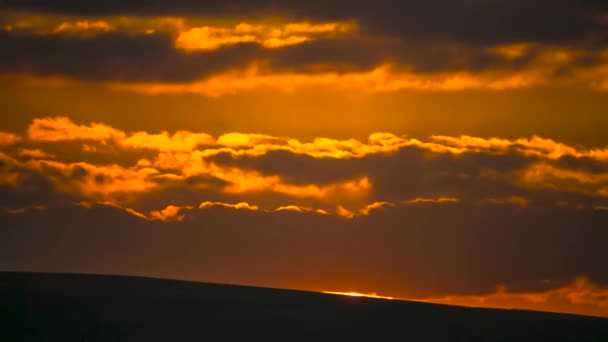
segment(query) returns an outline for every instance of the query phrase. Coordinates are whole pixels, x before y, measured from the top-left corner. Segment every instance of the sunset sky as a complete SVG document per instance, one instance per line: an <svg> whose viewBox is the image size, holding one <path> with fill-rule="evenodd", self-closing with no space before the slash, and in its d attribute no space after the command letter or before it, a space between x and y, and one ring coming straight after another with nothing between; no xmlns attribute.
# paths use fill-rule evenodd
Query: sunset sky
<svg viewBox="0 0 608 342"><path fill-rule="evenodd" d="M124 274L321 291L375 293L379 295L456 304L569 312L608 317L608 1L514 1L492 0L446 1L236 1L147 1L3 0L0 6L0 270Z"/></svg>

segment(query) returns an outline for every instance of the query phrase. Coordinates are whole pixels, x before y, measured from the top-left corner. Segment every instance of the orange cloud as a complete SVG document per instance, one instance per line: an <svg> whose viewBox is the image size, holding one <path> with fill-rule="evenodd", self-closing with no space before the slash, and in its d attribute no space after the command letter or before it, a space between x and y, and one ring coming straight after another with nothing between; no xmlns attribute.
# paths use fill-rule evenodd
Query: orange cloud
<svg viewBox="0 0 608 342"><path fill-rule="evenodd" d="M328 215L328 212L322 209L316 209L309 207L300 206L294 205L288 205L284 206L280 206L273 210L271 210L272 212L289 211L293 211L301 213L305 213L312 212L319 214Z"/></svg>
<svg viewBox="0 0 608 342"><path fill-rule="evenodd" d="M174 221L181 221L185 218L185 214L183 214L183 211L190 210L194 208L193 206L179 206L169 205L165 208L160 210L155 211L151 211L150 214L151 218L156 219L167 222Z"/></svg>
<svg viewBox="0 0 608 342"><path fill-rule="evenodd" d="M538 156L555 160L565 156L570 156L579 158L584 157L600 160L608 160L608 149L579 149L553 140L535 136L529 139L524 138L520 138L513 140L497 138L491 138L487 139L483 138L467 136L454 137L444 136L431 136L432 140L437 141L448 146L459 148L471 152L504 152L508 150L514 150L525 155Z"/></svg>
<svg viewBox="0 0 608 342"><path fill-rule="evenodd" d="M158 170L150 168L141 168L137 167L127 168L114 164L101 166L90 164L85 162L67 163L56 161L32 159L20 164L21 167L39 172L51 180L59 190L69 193L75 193L94 200L103 201L117 197L122 198L132 196L138 193L149 191L159 186L151 177L161 174Z"/></svg>
<svg viewBox="0 0 608 342"><path fill-rule="evenodd" d="M60 34L66 34L93 35L107 32L112 31L116 28L113 27L105 21L100 20L92 21L82 20L77 21L65 21L53 29L53 33Z"/></svg>
<svg viewBox="0 0 608 342"><path fill-rule="evenodd" d="M559 312L608 317L608 288L598 286L585 277L581 277L569 284L562 287L539 292L510 292L503 286L498 286L496 292L482 295L454 295L442 297L428 298L423 300L428 302L479 307L484 307L508 309L523 309Z"/></svg>
<svg viewBox="0 0 608 342"><path fill-rule="evenodd" d="M356 211L350 210L346 208L339 204L336 209L336 215L346 218L351 219L357 216L367 216L373 211L377 210L384 207L393 207L395 204L385 201L375 202L366 205Z"/></svg>
<svg viewBox="0 0 608 342"><path fill-rule="evenodd" d="M19 156L32 158L41 159L51 159L55 157L55 156L49 153L43 151L39 149L32 149L20 148L17 153Z"/></svg>
<svg viewBox="0 0 608 342"><path fill-rule="evenodd" d="M517 205L521 207L525 207L529 204L529 200L526 199L520 196L509 196L511 197L503 198L489 198L483 201L486 203L498 205L509 204Z"/></svg>
<svg viewBox="0 0 608 342"><path fill-rule="evenodd" d="M377 210L381 208L389 206L389 207L394 206L394 204L389 202L381 201L383 202L375 202L365 206L359 211L361 215L369 215L371 211Z"/></svg>
<svg viewBox="0 0 608 342"><path fill-rule="evenodd" d="M271 213L290 211L301 213L313 213L325 215L329 215L328 212L322 209L316 209L304 206L292 205L279 206L274 209L262 209L257 205L253 205L246 202L231 203L212 201L206 201L201 203L197 206L184 206L168 205L164 208L159 210L151 210L148 215L122 205L113 201L106 200L95 202L99 205L115 207L124 211L134 216L151 221L175 222L183 221L186 217L186 211L190 211L196 208L201 209L206 209L216 207L221 207L236 210L244 210ZM9 213L17 214L34 209L41 210L45 207L33 206L32 207L12 209L3 209ZM74 202L74 205L89 209L93 207L93 203L86 201Z"/></svg>
<svg viewBox="0 0 608 342"><path fill-rule="evenodd" d="M538 162L520 171L517 175L520 184L528 187L553 189L563 191L567 191L578 192L608 197L608 173L596 173L580 170L569 169L552 165L545 162Z"/></svg>
<svg viewBox="0 0 608 342"><path fill-rule="evenodd" d="M189 50L214 50L226 45L233 45L238 43L251 42L256 42L257 38L252 35L238 35L230 29L204 26L205 27L196 27L180 33L175 42L175 46L180 49Z"/></svg>
<svg viewBox="0 0 608 342"><path fill-rule="evenodd" d="M193 27L181 30L178 34L175 40L175 47L179 49L188 50L215 50L222 47L242 43L255 43L267 48L278 48L286 46L298 44L325 36L329 36L343 33L354 30L355 25L352 23L344 23L340 22L330 23L314 24L306 22L299 23L291 23L281 26L275 26L260 24L254 25L246 23L241 23L233 27L223 27L203 26Z"/></svg>
<svg viewBox="0 0 608 342"><path fill-rule="evenodd" d="M193 133L186 131L179 131L171 135L165 131L159 134L150 134L146 132L136 132L127 137L120 140L119 144L126 147L145 149L152 149L160 151L189 151L194 150L201 145L208 145L214 142L213 138L209 135L204 133Z"/></svg>
<svg viewBox="0 0 608 342"><path fill-rule="evenodd" d="M15 134L7 132L0 131L0 146L6 146L14 144L20 141L21 137Z"/></svg>
<svg viewBox="0 0 608 342"><path fill-rule="evenodd" d="M19 162L10 156L0 151L0 185L6 185L15 186L19 180L20 174L19 172L14 170L13 167L19 164Z"/></svg>
<svg viewBox="0 0 608 342"><path fill-rule="evenodd" d="M541 137L510 139L463 136L456 137L433 135L428 142L388 133L374 133L369 136L367 142L354 139L342 140L318 137L309 142L304 142L286 137L278 137L261 134L232 132L220 136L216 139L209 135L201 132L179 131L173 134L166 132L153 134L141 131L129 134L98 122L87 125L78 125L64 117L34 119L27 130L31 140L49 141L90 140L105 142L113 141L122 147L156 150L166 152L179 152L198 151L197 159L221 153L229 153L235 156L260 156L272 151L286 151L318 158L334 158L338 159L359 158L374 154L395 152L402 148L412 146L438 153L460 154L465 153L500 153L515 152L528 156L535 156L553 160L566 156L581 158L585 157L601 161L608 161L608 148L600 149L584 149ZM10 132L0 136L6 143L18 141L20 137ZM96 150L95 146L87 145L82 147L92 152Z"/></svg>
<svg viewBox="0 0 608 342"><path fill-rule="evenodd" d="M235 156L257 157L272 151L282 151L318 158L349 159L376 154L390 154L407 147L414 147L438 153L489 153L500 154L516 152L526 156L533 156L546 161L533 164L503 178L526 188L550 188L608 197L608 175L556 166L549 163L564 156L588 158L603 162L608 150L581 148L539 137L512 139L495 138L434 136L427 142L387 133L374 133L365 141L354 139L334 139L319 137L309 141L267 135L235 132L222 135L215 139L208 134L180 131L173 134L166 132L155 134L144 132L126 133L101 123L77 124L64 117L33 119L28 129L28 138L38 142L93 140L87 151L94 152L98 150L96 143L109 144L114 148L147 149L158 151L156 156L140 160L131 167L115 165L95 165L87 162L67 163L51 160L52 156L39 149L17 149L10 153L27 158L24 162L3 154L8 164L35 171L47 176L61 191L82 195L89 200L112 200L121 202L153 190L183 183L187 179L200 176L215 181L198 183L191 188L202 189L210 187L229 195L256 196L263 193L277 194L301 201L318 200L329 206L322 210L342 205L349 208L336 209L338 214L345 217L363 215L378 208L373 207L351 211L353 206L361 205L367 201L372 185L368 176L362 174L343 181L321 184L309 183L305 184L289 182L283 175L267 174L254 170L211 162L208 157L221 153L229 153ZM400 203L408 205L419 203L457 203L459 199L450 197L406 199ZM485 203L528 205L527 199L518 197L505 198L488 198ZM16 184L19 173L5 166L1 171L2 184ZM311 203L291 203L304 208Z"/></svg>
<svg viewBox="0 0 608 342"><path fill-rule="evenodd" d="M222 135L217 139L217 144L229 147L253 147L262 144L271 143L275 141L279 141L283 139L267 135L259 134L250 134L238 133L235 132Z"/></svg>
<svg viewBox="0 0 608 342"><path fill-rule="evenodd" d="M68 117L48 117L44 118L35 118L28 128L28 136L31 140L46 141L90 140L105 141L112 139L120 139L124 137L124 133L104 124L96 123L92 123L89 125L80 125L74 124Z"/></svg>
<svg viewBox="0 0 608 342"><path fill-rule="evenodd" d="M425 203L436 203L434 204L443 203L459 203L461 199L449 197L439 197L437 198L417 198L405 200L402 201L402 203L407 205Z"/></svg>
<svg viewBox="0 0 608 342"><path fill-rule="evenodd" d="M492 54L497 55L507 60L513 60L518 59L525 56L532 48L532 44L528 43L516 43L514 44L502 45L494 47L488 48L488 52Z"/></svg>
<svg viewBox="0 0 608 342"><path fill-rule="evenodd" d="M259 207L256 205L250 205L249 203L243 202L235 203L233 204L221 202L216 202L206 201L201 203L200 202L199 208L202 209L218 206L229 208L238 209L252 210L253 211L259 210Z"/></svg>
<svg viewBox="0 0 608 342"><path fill-rule="evenodd" d="M425 73L414 71L410 66L381 63L372 69L352 72L291 72L275 71L256 62L243 69L235 69L190 82L178 83L156 82L133 82L129 83L109 82L109 86L119 90L133 91L146 94L187 93L209 96L219 96L257 89L270 89L290 92L296 89L324 87L341 90L355 90L369 92L390 92L404 90L456 91L474 89L499 90L527 88L546 85L582 83L595 86L597 82L604 82L608 67L593 66L578 70L575 63L582 55L581 51L571 49L545 48L537 53L534 58L523 67L515 69L505 68L490 68L478 71L464 70Z"/></svg>
<svg viewBox="0 0 608 342"><path fill-rule="evenodd" d="M366 176L358 179L324 185L311 184L299 185L286 183L279 175L264 175L256 171L242 169L235 167L226 167L205 161L202 151L194 151L189 153L160 153L153 162L153 166L159 169L166 169L175 170L185 177L200 175L208 175L227 182L223 189L224 192L236 194L251 192L273 192L295 197L309 197L327 200L336 200L340 198L353 198L365 196L371 188L371 184Z"/></svg>
<svg viewBox="0 0 608 342"><path fill-rule="evenodd" d="M109 200L104 200L100 201L97 201L96 204L99 205L113 207L118 209L123 210L128 213L141 219L150 220L147 216L133 209L128 207L124 207L119 204ZM93 208L93 203L86 201L80 201L72 204L88 209Z"/></svg>

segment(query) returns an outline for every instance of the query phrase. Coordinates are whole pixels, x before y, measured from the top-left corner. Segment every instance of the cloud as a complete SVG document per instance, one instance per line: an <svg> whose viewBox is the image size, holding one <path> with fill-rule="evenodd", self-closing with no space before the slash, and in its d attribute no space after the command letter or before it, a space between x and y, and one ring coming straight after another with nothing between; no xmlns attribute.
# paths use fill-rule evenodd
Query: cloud
<svg viewBox="0 0 608 342"><path fill-rule="evenodd" d="M574 84L597 88L605 78L607 61L600 59L598 63L590 66L579 65L579 60L586 55L582 51L569 48L546 48L541 50L522 66L515 68L507 66L497 66L476 70L461 68L453 71L448 68L432 72L423 72L415 70L405 61L399 63L380 61L371 69L343 71L329 68L320 71L296 70L282 71L253 62L247 67L234 68L189 82L174 83L162 82L108 82L112 88L152 95L159 94L198 94L206 96L219 96L257 89L270 89L288 92L301 88L324 87L372 92L392 92L404 90L435 91L489 90L496 91L514 89L521 89L551 85L565 86Z"/></svg>
<svg viewBox="0 0 608 342"><path fill-rule="evenodd" d="M24 1L10 0L4 3L5 9L16 11L22 10L76 16L168 16L235 17L240 18L253 15L259 17L278 16L307 19L317 21L355 19L366 31L393 37L409 36L430 41L460 41L478 44L483 43L507 44L514 41L528 41L559 42L582 41L600 33L605 22L602 18L608 10L602 1L580 3L575 1L564 1L557 4L547 0L532 4L523 1L507 2L496 0L455 4L436 0L420 3L398 3L388 0L375 1L371 10L369 1L352 1L345 5L342 1L308 2L282 2L260 0L244 3L233 0L224 1L220 4L184 0L168 3L145 4L134 1L119 3L105 3L92 6L65 0L50 3L39 0ZM548 7L552 9L551 17L545 14ZM568 28L564 28L563 22L571 23Z"/></svg>
<svg viewBox="0 0 608 342"><path fill-rule="evenodd" d="M272 26L261 24L254 25L243 22L232 28L222 27L203 26L190 28L179 33L175 41L175 46L180 49L187 50L215 50L227 45L233 45L241 43L255 43L267 48L278 48L286 46L298 44L329 35L334 35L348 32L354 28L354 24L337 22L333 23L310 23L306 22L292 23L288 23L282 26Z"/></svg>
<svg viewBox="0 0 608 342"><path fill-rule="evenodd" d="M261 134L250 134L238 133L234 132L221 135L217 140L217 144L229 147L251 147L267 143L271 143L277 140L283 140L279 138Z"/></svg>
<svg viewBox="0 0 608 342"><path fill-rule="evenodd" d="M518 43L514 44L502 45L488 48L489 53L495 54L507 60L515 60L526 56L530 49L531 49L531 45L527 43Z"/></svg>
<svg viewBox="0 0 608 342"><path fill-rule="evenodd" d="M454 137L440 136L432 136L431 139L446 145L471 151L486 152L504 152L510 150L515 150L525 155L540 156L555 160L567 156L578 158L586 157L604 161L608 161L608 149L584 149L571 146L553 140L535 136L529 139L521 138L512 140L497 138L496 137L487 139L483 138L467 136Z"/></svg>
<svg viewBox="0 0 608 342"><path fill-rule="evenodd" d="M190 153L160 153L155 159L152 165L159 169L176 171L186 177L201 175L207 175L225 181L224 192L233 194L263 192L272 192L293 197L308 197L329 200L335 200L341 198L358 197L365 196L371 188L371 184L368 178L362 177L352 180L323 185L313 184L306 184L302 185L285 182L279 175L265 175L253 170L247 170L235 167L223 166L205 161L202 151L195 151Z"/></svg>
<svg viewBox="0 0 608 342"><path fill-rule="evenodd" d="M425 39L409 32L396 36L392 30L381 32L374 30L364 18L321 18L294 21L294 17L278 15L275 20L262 20L251 14L233 17L211 24L207 16L197 17L190 14L182 17L154 16L111 16L102 18L63 16L46 13L33 16L11 12L6 23L11 29L0 32L0 37L9 52L0 56L3 72L109 82L113 87L149 93L195 93L210 96L233 93L259 87L271 87L283 91L300 87L321 86L337 87L352 84L354 89L385 92L402 90L455 91L473 89L499 90L573 84L605 89L606 59L601 57L602 47L596 31L585 43L575 44L573 39L558 42L535 40L522 34L518 39L478 41L432 37ZM249 70L256 64L268 66L265 72L256 74ZM217 83L229 82L222 88Z"/></svg>
<svg viewBox="0 0 608 342"><path fill-rule="evenodd" d="M150 215L152 218L167 222L172 221L182 221L185 217L184 211L193 209L193 206L178 206L170 205L165 208L161 210L155 211L150 211Z"/></svg>
<svg viewBox="0 0 608 342"><path fill-rule="evenodd" d="M249 203L243 202L236 203L232 204L228 203L218 202L205 201L205 202L200 203L199 208L203 209L218 206L222 207L238 209L253 210L259 210L259 207L256 205L250 205Z"/></svg>
<svg viewBox="0 0 608 342"><path fill-rule="evenodd" d="M105 141L112 139L120 138L124 137L124 133L104 124L96 123L92 123L89 125L80 125L74 124L68 117L47 117L34 119L28 128L28 138L33 140L46 141L59 141L82 140Z"/></svg>
<svg viewBox="0 0 608 342"><path fill-rule="evenodd" d="M180 33L175 42L177 48L188 50L214 50L219 48L224 45L234 45L240 43L250 42L251 43L256 42L256 37L252 35L235 35L231 30L222 28L214 28L205 26L192 28L184 32Z"/></svg>
<svg viewBox="0 0 608 342"><path fill-rule="evenodd" d="M14 144L22 139L21 138L21 137L15 134L7 132L4 132L0 131L0 146L6 146Z"/></svg>
<svg viewBox="0 0 608 342"><path fill-rule="evenodd" d="M0 73L12 75L18 74L56 78L50 84L55 87L67 80L81 80L89 82L110 81L189 81L233 67L246 65L258 56L263 48L256 44L241 44L230 46L214 51L197 51L187 52L175 48L172 36L166 32L160 32L149 34L143 32L126 33L119 30L85 37L55 34L51 35L17 34L0 30L0 40L10 53L0 55ZM39 79L38 84L50 83Z"/></svg>
<svg viewBox="0 0 608 342"><path fill-rule="evenodd" d="M497 286L496 292L479 295L454 295L442 297L428 298L424 301L446 304L509 309L524 309L560 312L608 317L608 288L597 285L585 277L579 277L571 283L560 287L538 292L511 292L504 286Z"/></svg>
<svg viewBox="0 0 608 342"><path fill-rule="evenodd" d="M127 133L100 123L92 123L88 125L80 125L73 123L68 117L47 117L34 119L27 130L29 139L41 141L60 141L87 140L105 142L113 141L124 147L139 149L148 149L166 152L181 152L198 151L201 158L224 153L228 153L234 156L259 156L274 151L285 151L320 158L334 158L338 159L359 158L374 154L393 153L407 147L417 147L434 152L458 154L469 153L509 153L514 151L525 156L536 156L551 160L558 160L564 157L587 158L599 161L608 161L608 149L604 148L587 149L579 146L571 146L554 140L536 136L529 138L508 139L495 137L490 138L474 137L465 135L457 137L435 135L430 137L429 142L388 133L371 133L367 142L354 139L346 139L316 138L309 142L302 142L296 139L285 137L278 137L262 134L233 132L221 135L215 140L211 135L201 132L179 131L172 134L165 132L154 134L142 131ZM18 135L6 133L5 141L13 143L21 139Z"/></svg>
<svg viewBox="0 0 608 342"><path fill-rule="evenodd" d="M91 35L114 30L107 22L100 20L94 21L90 21L83 20L79 21L75 21L73 22L65 21L53 29L53 33L77 34L86 35Z"/></svg>
<svg viewBox="0 0 608 342"><path fill-rule="evenodd" d="M566 191L586 193L597 196L608 197L608 172L594 172L578 169L571 169L560 166L556 166L545 162L540 162L531 165L518 173L518 180L522 185L535 188L545 188L560 191Z"/></svg>
<svg viewBox="0 0 608 342"><path fill-rule="evenodd" d="M525 207L529 204L529 200L526 199L520 196L509 196L511 197L503 198L489 198L484 200L485 204L486 203L497 205L511 204L520 206L521 208Z"/></svg>
<svg viewBox="0 0 608 342"><path fill-rule="evenodd" d="M383 201L384 202L375 202L368 204L364 206L358 210L350 210L340 205L337 206L336 211L337 215L345 218L352 219L358 216L365 216L370 215L370 213L384 207L392 207L396 206L392 203Z"/></svg>
<svg viewBox="0 0 608 342"><path fill-rule="evenodd" d="M40 149L32 149L20 148L17 153L19 156L23 157L41 159L53 159L55 156Z"/></svg>
<svg viewBox="0 0 608 342"><path fill-rule="evenodd" d="M443 203L459 203L461 199L449 197L440 197L438 198L417 198L405 200L402 201L403 204L409 205L413 204L430 203L438 204Z"/></svg>
<svg viewBox="0 0 608 342"><path fill-rule="evenodd" d="M110 201L124 208L131 208L149 218L151 210L156 210L156 218L167 217L160 208L194 206L204 196L219 203L255 203L264 211L272 210L326 213L351 218L372 215L384 207L396 210L417 204L483 203L488 204L513 204L522 208L563 205L580 210L589 210L606 204L602 201L608 196L608 168L603 149L589 149L539 137L510 139L463 136L432 136L426 141L388 133L373 133L365 140L320 137L307 141L261 134L233 132L216 137L200 132L180 131L173 133L125 132L102 123L78 124L65 117L47 117L33 120L28 129L27 148L7 148L0 171L1 183L17 188L23 173L32 173L44 178L58 191L65 195L76 196L73 201ZM105 155L111 153L129 154L129 158L118 161ZM59 154L57 142L64 142L60 150L75 148L69 157ZM85 154L80 149L84 140L88 146Z"/></svg>
<svg viewBox="0 0 608 342"><path fill-rule="evenodd" d="M96 200L122 199L127 200L139 193L147 192L160 186L151 178L161 174L158 170L144 167L136 167L126 168L115 164L105 165L96 165L84 162L67 163L58 161L36 159L32 159L20 164L22 168L38 172L52 181L58 190L68 193L73 193Z"/></svg>
<svg viewBox="0 0 608 342"><path fill-rule="evenodd" d="M306 207L294 205L288 205L284 206L280 206L273 210L271 211L275 212L288 211L293 211L301 213L315 213L324 215L328 215L329 214L326 210L320 209L315 209L310 207Z"/></svg>
<svg viewBox="0 0 608 342"><path fill-rule="evenodd" d="M124 147L139 149L148 149L162 151L190 151L196 149L197 146L213 144L214 140L210 135L203 133L194 133L186 131L178 131L173 134L166 132L162 132L158 134L152 134L141 131L129 134L106 125L98 123L92 123L88 125L80 125L73 123L68 117L48 117L42 118L34 119L28 128L28 135L29 139L39 141L60 141L83 140L96 141L105 143L110 142L115 142ZM92 149L88 144L88 149Z"/></svg>
<svg viewBox="0 0 608 342"><path fill-rule="evenodd" d="M172 135L166 132L163 132L159 134L148 134L150 133L140 131L133 133L129 136L119 140L119 144L126 147L149 149L167 152L170 151L189 151L194 150L201 145L208 145L214 142L213 138L209 135L204 133L194 133L186 131L178 131Z"/></svg>

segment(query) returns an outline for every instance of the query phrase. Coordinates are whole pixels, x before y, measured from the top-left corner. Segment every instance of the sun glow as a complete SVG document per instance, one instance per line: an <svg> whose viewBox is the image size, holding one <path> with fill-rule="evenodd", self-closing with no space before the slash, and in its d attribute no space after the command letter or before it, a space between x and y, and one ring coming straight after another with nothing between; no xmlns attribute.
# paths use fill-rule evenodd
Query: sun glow
<svg viewBox="0 0 608 342"><path fill-rule="evenodd" d="M370 294L367 294L355 292L342 292L326 291L322 291L322 293L329 294L339 295L355 297L364 297L375 298L392 300L395 297L384 296L378 295L378 294L374 292Z"/></svg>

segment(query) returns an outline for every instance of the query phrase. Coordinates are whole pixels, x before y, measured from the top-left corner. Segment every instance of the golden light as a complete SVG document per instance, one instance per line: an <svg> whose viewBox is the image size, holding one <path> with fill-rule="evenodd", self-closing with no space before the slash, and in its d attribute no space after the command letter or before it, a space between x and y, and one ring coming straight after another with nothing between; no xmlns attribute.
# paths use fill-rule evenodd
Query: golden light
<svg viewBox="0 0 608 342"><path fill-rule="evenodd" d="M322 293L328 294L341 295L355 297L364 297L375 298L393 300L394 298L395 297L384 296L378 295L378 294L374 292L370 294L367 294L355 292L342 292L326 291L322 291Z"/></svg>

